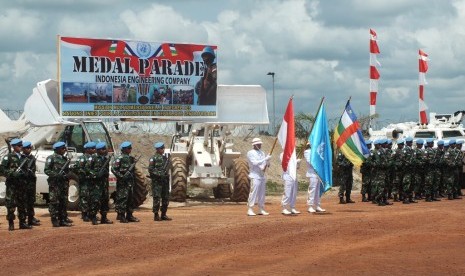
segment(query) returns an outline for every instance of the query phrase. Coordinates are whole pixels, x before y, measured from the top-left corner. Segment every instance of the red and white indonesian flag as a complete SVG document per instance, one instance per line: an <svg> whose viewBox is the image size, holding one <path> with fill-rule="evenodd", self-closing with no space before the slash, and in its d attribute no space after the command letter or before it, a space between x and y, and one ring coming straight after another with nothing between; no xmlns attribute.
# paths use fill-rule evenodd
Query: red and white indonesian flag
<svg viewBox="0 0 465 276"><path fill-rule="evenodd" d="M427 54L420 49L419 52L419 84L422 85L423 85L427 84L425 76L427 71L428 71L428 60L429 62L428 54Z"/></svg>
<svg viewBox="0 0 465 276"><path fill-rule="evenodd" d="M282 124L278 133L278 140L283 150L282 167L283 171L288 173L296 181L297 173L297 161L295 145L295 129L294 114L292 98L291 98L286 109L283 120Z"/></svg>

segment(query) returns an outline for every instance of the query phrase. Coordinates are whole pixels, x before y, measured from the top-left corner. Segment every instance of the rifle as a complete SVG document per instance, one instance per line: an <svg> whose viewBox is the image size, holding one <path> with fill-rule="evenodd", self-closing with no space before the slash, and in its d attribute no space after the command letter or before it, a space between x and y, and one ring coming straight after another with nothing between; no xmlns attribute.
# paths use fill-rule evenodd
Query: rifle
<svg viewBox="0 0 465 276"><path fill-rule="evenodd" d="M113 154L109 155L107 159L99 171L97 175L98 178L99 176L99 178L103 176L105 172L107 167L111 160L113 156Z"/></svg>
<svg viewBox="0 0 465 276"><path fill-rule="evenodd" d="M166 158L165 165L164 163L163 169L167 174L168 172L170 163L171 163L170 157L170 153L167 153Z"/></svg>
<svg viewBox="0 0 465 276"><path fill-rule="evenodd" d="M21 172L25 173L23 171L23 168L28 161L28 158L25 156L23 161L20 165L16 170L15 172L17 173Z"/></svg>
<svg viewBox="0 0 465 276"><path fill-rule="evenodd" d="M65 175L65 170L69 169L69 165L71 161L70 157L69 159L68 157L67 160L63 166L62 166L60 171L59 172L57 176L61 176L64 177Z"/></svg>
<svg viewBox="0 0 465 276"><path fill-rule="evenodd" d="M135 167L136 164L142 156L140 155L139 157L135 159L134 163L131 165L123 176L123 178L127 178L130 174L132 174L131 172Z"/></svg>

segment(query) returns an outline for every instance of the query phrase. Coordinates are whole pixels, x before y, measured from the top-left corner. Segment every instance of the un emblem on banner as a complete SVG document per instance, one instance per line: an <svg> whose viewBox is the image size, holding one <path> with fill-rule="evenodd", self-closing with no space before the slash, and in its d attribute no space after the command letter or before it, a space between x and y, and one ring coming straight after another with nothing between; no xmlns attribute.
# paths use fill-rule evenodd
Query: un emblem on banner
<svg viewBox="0 0 465 276"><path fill-rule="evenodd" d="M149 43L145 43L141 42L137 44L137 55L141 58L148 58L150 54L151 50L151 47Z"/></svg>
<svg viewBox="0 0 465 276"><path fill-rule="evenodd" d="M321 159L324 161L324 155L325 143L320 143L317 148L317 152Z"/></svg>

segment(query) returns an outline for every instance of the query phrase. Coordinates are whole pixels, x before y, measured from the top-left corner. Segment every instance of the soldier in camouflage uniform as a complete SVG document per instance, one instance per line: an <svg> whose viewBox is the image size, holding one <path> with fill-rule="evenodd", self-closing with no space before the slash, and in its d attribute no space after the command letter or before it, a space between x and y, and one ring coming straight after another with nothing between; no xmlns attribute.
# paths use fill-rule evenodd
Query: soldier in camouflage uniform
<svg viewBox="0 0 465 276"><path fill-rule="evenodd" d="M365 159L361 166L360 171L360 172L362 176L362 185L361 190L362 198L362 202L368 202L372 200L371 195L371 180L372 176L371 174L372 168L372 164L371 164L373 156L373 150L371 149L372 141L370 140L366 140L365 142L367 146L367 147L370 151L370 155Z"/></svg>
<svg viewBox="0 0 465 276"><path fill-rule="evenodd" d="M462 148L463 140L458 140L457 139L455 148L457 154L456 163L457 169L456 167L455 186L455 191L456 197L458 197L462 196L461 186L462 180L461 181L463 166L463 159L464 155L461 149Z"/></svg>
<svg viewBox="0 0 465 276"><path fill-rule="evenodd" d="M115 208L117 212L117 218L121 223L134 222L139 222L139 219L133 216L134 203L133 202L133 189L135 178L135 165L136 161L134 157L130 156L132 149L132 145L130 141L125 141L120 146L122 154L116 158L112 166L111 170L117 178L116 191L116 201Z"/></svg>
<svg viewBox="0 0 465 276"><path fill-rule="evenodd" d="M24 169L26 185L25 189L26 205L26 211L28 219L28 224L34 226L40 226L40 220L34 217L35 215L34 207L36 199L36 184L37 178L35 174L36 170L36 160L35 156L31 154L32 146L31 142L27 141L24 141L22 151L23 149L23 156L28 159Z"/></svg>
<svg viewBox="0 0 465 276"><path fill-rule="evenodd" d="M372 189L373 203L377 204L380 206L385 206L387 201L386 198L386 186L385 188L388 165L386 162L385 152L382 145L386 142L385 139L381 139L374 142L375 148L373 155L373 169L372 171L373 175L372 184Z"/></svg>
<svg viewBox="0 0 465 276"><path fill-rule="evenodd" d="M339 191L339 199L340 199L339 203L342 204L351 203L355 203L350 197L353 184L353 174L352 176L353 165L345 156L342 152L339 152L336 161L339 168L338 179L338 183L340 184ZM345 194L346 200L344 200L344 192Z"/></svg>
<svg viewBox="0 0 465 276"><path fill-rule="evenodd" d="M66 151L67 151L65 143L60 141L53 144L54 154L47 157L44 169L44 173L48 175L49 193L49 210L53 227L66 226L72 226L71 222L68 218L66 209L67 209L69 181L67 174L69 173L69 166L70 160L65 155Z"/></svg>
<svg viewBox="0 0 465 276"><path fill-rule="evenodd" d="M403 201L404 196L403 195L403 189L404 167L404 150L403 152L404 144L404 139L397 139L397 149L393 151L392 155L390 159L392 170L393 170L392 175L392 192L395 202Z"/></svg>
<svg viewBox="0 0 465 276"><path fill-rule="evenodd" d="M26 213L25 190L26 183L24 180L25 175L23 170L22 170L24 159L21 154L22 142L20 139L16 138L11 140L10 144L13 149L13 151L3 158L1 164L2 174L6 176L6 195L5 199L6 203L7 213L6 217L9 223L9 232L14 230L15 211L17 208L19 220L19 229L30 229L33 227L26 223Z"/></svg>
<svg viewBox="0 0 465 276"><path fill-rule="evenodd" d="M87 165L92 156L95 152L96 142L87 142L84 146L84 154L80 156L74 165L73 170L77 175L79 179L79 205L81 212L81 217L84 222L90 222L89 207L89 191L91 188L91 180L93 176Z"/></svg>
<svg viewBox="0 0 465 276"><path fill-rule="evenodd" d="M453 163L455 164L452 169L451 167L452 179L452 186L451 190L453 199L462 199L459 195L459 191L461 187L459 185L459 175L460 171L462 168L462 158L463 158L461 150L458 148L461 148L461 142L457 147L457 143L455 139L451 139L449 142L450 148L449 150L453 156Z"/></svg>
<svg viewBox="0 0 465 276"><path fill-rule="evenodd" d="M440 139L437 143L437 154L436 163L437 183L435 184L436 188L436 197L444 197L445 193L444 178L444 169L443 158L445 151L444 145L444 141Z"/></svg>
<svg viewBox="0 0 465 276"><path fill-rule="evenodd" d="M443 156L444 172L444 178L443 176L444 183L446 187L446 192L449 200L453 200L456 196L454 196L455 189L454 188L454 181L455 175L454 175L456 168L456 153L454 147L455 149L455 140L451 139L448 144L449 147L445 152Z"/></svg>
<svg viewBox="0 0 465 276"><path fill-rule="evenodd" d="M437 166L436 162L438 154L438 151L435 149L433 149L434 141L431 137L426 140L426 146L424 152L426 170L425 171L425 202L440 201L436 197L436 191L435 186L438 180L437 171Z"/></svg>
<svg viewBox="0 0 465 276"><path fill-rule="evenodd" d="M412 146L414 140L410 137L405 137L405 144L406 144L402 150L403 161L402 163L404 164L403 171L404 176L402 180L403 200L403 204L418 203L413 198L413 190L415 181L414 162L414 152Z"/></svg>
<svg viewBox="0 0 465 276"><path fill-rule="evenodd" d="M93 177L90 182L91 183L89 191L89 215L93 225L97 225L97 213L100 209L101 217L101 224L112 224L113 222L106 217L109 210L109 194L108 190L109 184L108 180L109 174L109 166L111 158L107 153L106 145L103 141L96 144L96 151L98 152L88 159L87 165Z"/></svg>
<svg viewBox="0 0 465 276"><path fill-rule="evenodd" d="M425 166L425 157L424 152L422 148L423 148L424 141L422 139L418 139L416 142L416 147L413 151L414 178L415 180L414 185L415 199L420 200L418 199L423 199L424 189Z"/></svg>
<svg viewBox="0 0 465 276"><path fill-rule="evenodd" d="M149 163L148 171L150 175L151 180L151 184L153 199L153 205L154 221L168 220L172 220L166 214L168 208L169 202L169 176L168 171L169 157L165 156L164 153L165 148L163 142L158 142L154 144L156 151L155 155L150 158ZM159 214L160 207L161 202L161 218Z"/></svg>
<svg viewBox="0 0 465 276"><path fill-rule="evenodd" d="M386 182L386 194L388 199L392 199L392 195L394 176L395 172L394 171L394 167L392 161L393 150L392 149L392 140L390 139L386 139L386 141L383 145L383 146L385 153L386 160L388 165L387 169Z"/></svg>

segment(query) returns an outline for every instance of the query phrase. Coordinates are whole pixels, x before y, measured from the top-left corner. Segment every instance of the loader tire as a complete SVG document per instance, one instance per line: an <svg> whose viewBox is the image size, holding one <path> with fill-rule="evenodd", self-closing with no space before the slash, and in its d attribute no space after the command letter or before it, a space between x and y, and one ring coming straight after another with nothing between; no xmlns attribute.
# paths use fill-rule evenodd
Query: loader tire
<svg viewBox="0 0 465 276"><path fill-rule="evenodd" d="M135 180L133 190L133 204L134 208L136 208L142 205L145 201L147 199L148 191L147 187L148 187L149 180L143 172L141 168L137 165L135 168Z"/></svg>
<svg viewBox="0 0 465 276"><path fill-rule="evenodd" d="M172 166L171 169L171 200L178 202L185 202L187 197L187 166L185 161L181 158L177 157L173 157L171 161Z"/></svg>
<svg viewBox="0 0 465 276"><path fill-rule="evenodd" d="M80 210L79 205L80 198L79 193L79 184L78 177L77 175L73 173L69 173L68 176L69 181L68 190L68 202L67 209L73 211Z"/></svg>
<svg viewBox="0 0 465 276"><path fill-rule="evenodd" d="M231 188L229 184L220 184L215 188L213 188L213 192L214 198L218 199L221 198L230 198L231 196Z"/></svg>
<svg viewBox="0 0 465 276"><path fill-rule="evenodd" d="M233 190L231 197L231 200L237 202L247 202L250 190L250 181L248 177L249 171L248 162L244 159L235 159L233 163L232 173L234 177Z"/></svg>

